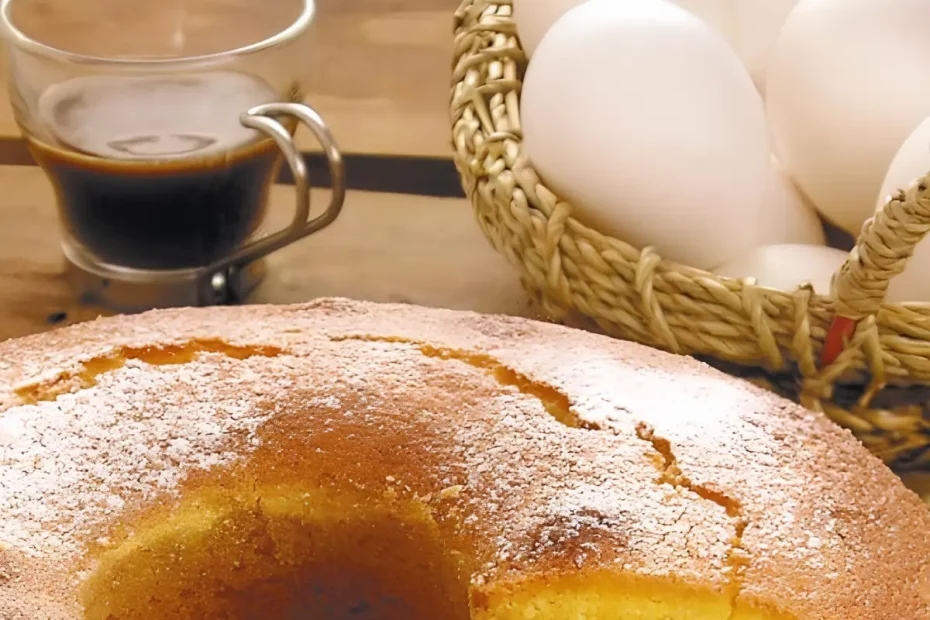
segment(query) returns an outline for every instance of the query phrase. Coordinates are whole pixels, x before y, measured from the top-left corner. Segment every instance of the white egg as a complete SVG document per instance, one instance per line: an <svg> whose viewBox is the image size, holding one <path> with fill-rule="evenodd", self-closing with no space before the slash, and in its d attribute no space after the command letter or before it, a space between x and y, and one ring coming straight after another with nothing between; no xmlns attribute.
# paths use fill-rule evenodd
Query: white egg
<svg viewBox="0 0 930 620"><path fill-rule="evenodd" d="M801 0L788 18L770 60L766 90L769 116L782 164L819 209L829 219L852 234L858 234L864 220L871 216L882 179L897 149L911 131L930 112L930 80L924 78L930 47L927 25L930 21L930 1L920 0Z"/></svg>
<svg viewBox="0 0 930 620"><path fill-rule="evenodd" d="M798 0L669 0L703 20L724 36L744 62L758 88L763 91L769 55L774 46L784 21ZM561 15L587 0L514 0L514 17L523 48L531 57L545 34ZM638 0L613 0L617 2L629 2Z"/></svg>
<svg viewBox="0 0 930 620"><path fill-rule="evenodd" d="M737 38L737 32L738 26L735 6L733 0L669 0L703 20L732 44ZM753 3L759 0L740 0Z"/></svg>
<svg viewBox="0 0 930 620"><path fill-rule="evenodd" d="M785 22L799 0L736 0L727 4L733 7L734 14L729 31L723 31L746 66L758 89L764 94L770 58Z"/></svg>
<svg viewBox="0 0 930 620"><path fill-rule="evenodd" d="M799 244L781 244L758 247L717 267L712 271L719 275L736 279L754 278L757 285L787 292L792 292L805 283L812 284L816 293L825 296L830 294L833 275L839 270L848 258L847 252L824 246L814 246Z"/></svg>
<svg viewBox="0 0 930 620"><path fill-rule="evenodd" d="M593 227L640 247L654 245L664 257L702 268L708 268L757 245L757 238L770 177L770 149L763 106L759 95L734 52L707 25L684 10L661 0L614 1L590 0L559 19L541 43L524 79L522 108L525 150L537 170L556 193L576 206L575 217Z"/></svg>
<svg viewBox="0 0 930 620"><path fill-rule="evenodd" d="M513 0L514 18L523 49L529 56L533 55L540 42L550 28L563 14L588 0ZM669 0L700 18L710 25L729 40L735 41L736 11L730 0ZM765 0L744 0L754 4ZM612 0L616 2L627 2L639 0ZM778 3L784 0L766 0Z"/></svg>
<svg viewBox="0 0 930 620"><path fill-rule="evenodd" d="M887 173L881 190L878 195L877 207L881 208L898 189L906 189L930 171L930 117L918 126L899 149ZM891 281L886 298L890 302L930 301L930 238L925 238L917 246L904 271Z"/></svg>
<svg viewBox="0 0 930 620"><path fill-rule="evenodd" d="M532 57L540 42L551 27L563 14L587 0L513 0L513 15L521 45L528 56Z"/></svg>
<svg viewBox="0 0 930 620"><path fill-rule="evenodd" d="M816 210L785 172L773 155L771 159L770 183L762 217L762 227L758 234L758 242L765 245L790 243L795 244L824 245L825 237L823 225Z"/></svg>
<svg viewBox="0 0 930 620"><path fill-rule="evenodd" d="M899 190L906 190L922 177L930 173L930 117L921 121L898 149L886 174L881 189L878 194L876 209L883 207L890 197Z"/></svg>
<svg viewBox="0 0 930 620"><path fill-rule="evenodd" d="M680 6L688 10L708 23L724 36L742 60L759 90L764 93L769 58L774 48L786 19L799 0L673 0Z"/></svg>

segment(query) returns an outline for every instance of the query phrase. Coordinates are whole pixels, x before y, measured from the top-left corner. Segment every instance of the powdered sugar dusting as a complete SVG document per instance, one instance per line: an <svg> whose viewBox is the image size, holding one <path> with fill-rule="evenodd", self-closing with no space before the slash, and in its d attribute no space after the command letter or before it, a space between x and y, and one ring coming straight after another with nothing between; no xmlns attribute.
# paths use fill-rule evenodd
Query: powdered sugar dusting
<svg viewBox="0 0 930 620"><path fill-rule="evenodd" d="M105 534L108 522L131 525L132 510L148 508L147 498L165 499L191 472L243 459L255 485L301 482L426 504L476 586L505 579L605 569L725 591L736 563L727 560L738 545L752 564L744 582L745 600L792 604L788 615L858 619L924 617L928 531L926 510L858 444L817 417L742 386L721 391L728 382L694 364L628 345L543 326L416 308L327 301L296 309L246 308L167 312L142 319L130 317L64 332L66 337L0 345L16 367L0 376L7 389L65 367L114 340L142 353L139 361L97 377L98 386L33 407L17 407L18 400L0 395L0 563L17 567L19 549L38 557L23 563L23 575L60 577L42 566ZM274 342L277 354L252 360L205 354L197 361L166 366L144 366L148 348L171 341L189 353L189 341L213 342ZM29 584L12 573L0 587L0 617L19 611L21 598L35 609L36 595L53 589ZM724 495L737 498L753 520L737 544ZM642 421L668 441L668 449L634 432ZM569 405L583 426L579 428L558 409ZM412 342L432 343L429 352Z"/></svg>
<svg viewBox="0 0 930 620"><path fill-rule="evenodd" d="M244 446L254 446L256 430L273 412L262 407L263 391L238 389L239 384L255 384L250 360L232 360L220 354L202 354L199 360L180 366L152 367L136 360L102 377L96 387L58 397L55 401L14 408L0 416L0 506L4 507L4 518L0 523L0 546L9 545L29 554L76 552L77 542L115 513L119 513L130 500L141 501L174 488L191 470L213 468L240 457ZM263 372L261 384L268 390L286 389L291 383L284 363L276 384ZM273 362L263 357L263 368Z"/></svg>

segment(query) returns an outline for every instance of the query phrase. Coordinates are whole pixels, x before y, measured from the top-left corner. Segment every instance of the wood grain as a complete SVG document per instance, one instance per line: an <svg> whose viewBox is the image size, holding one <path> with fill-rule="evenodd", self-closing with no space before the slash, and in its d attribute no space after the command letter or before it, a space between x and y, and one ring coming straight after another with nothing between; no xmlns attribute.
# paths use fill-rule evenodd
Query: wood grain
<svg viewBox="0 0 930 620"><path fill-rule="evenodd" d="M270 257L268 276L250 303L295 303L321 296L340 296L378 301L407 302L431 306L520 315L532 314L532 307L520 289L516 273L492 249L480 233L467 201L351 191L340 219L328 229ZM40 170L26 167L0 167L0 265L0 340L47 330L59 325L91 319L101 314L101 310L77 304L63 277L52 192ZM268 227L282 226L292 215L293 187L275 186ZM325 204L325 190L314 196L317 205Z"/></svg>
<svg viewBox="0 0 930 620"><path fill-rule="evenodd" d="M451 130L448 109L452 55L452 16L460 0L320 0L313 61L324 70L309 79L309 102L325 116L344 149L351 152L383 153L451 157Z"/></svg>
<svg viewBox="0 0 930 620"><path fill-rule="evenodd" d="M459 0L317 0L318 11L307 53L293 61L305 64L307 101L319 111L331 126L343 150L356 153L395 154L446 158L450 155L450 131L447 106L450 89L452 15ZM3 96L0 100L0 136L19 136L9 100ZM87 0L40 0L52 10L57 6L71 6ZM306 132L301 132L299 139L302 150L317 150L315 142ZM164 5L143 0L130 0L133 4L144 8ZM67 31L73 36L83 30L70 24ZM4 62L2 80L7 75Z"/></svg>

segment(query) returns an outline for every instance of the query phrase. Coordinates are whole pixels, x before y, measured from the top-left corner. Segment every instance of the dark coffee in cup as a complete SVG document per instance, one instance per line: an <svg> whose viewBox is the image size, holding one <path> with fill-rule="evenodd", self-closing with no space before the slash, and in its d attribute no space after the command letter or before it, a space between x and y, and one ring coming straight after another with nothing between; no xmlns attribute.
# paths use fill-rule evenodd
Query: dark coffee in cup
<svg viewBox="0 0 930 620"><path fill-rule="evenodd" d="M24 131L34 157L46 171L58 194L60 217L69 237L97 260L119 266L146 269L172 269L204 266L228 255L255 233L264 217L269 192L281 161L280 151L272 139L239 123L240 114L256 105L280 100L280 94L259 78L241 73L215 72L178 77L157 75L142 77L112 75L78 78L53 86L40 96L38 117L42 126Z"/></svg>

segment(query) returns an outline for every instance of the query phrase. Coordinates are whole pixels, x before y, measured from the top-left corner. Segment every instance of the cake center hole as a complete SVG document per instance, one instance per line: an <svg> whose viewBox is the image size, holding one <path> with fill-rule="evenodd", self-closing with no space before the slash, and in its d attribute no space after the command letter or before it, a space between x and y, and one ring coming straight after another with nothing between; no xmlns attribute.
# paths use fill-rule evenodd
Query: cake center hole
<svg viewBox="0 0 930 620"><path fill-rule="evenodd" d="M217 618L244 620L424 620L468 618L467 582L459 577L462 572L444 546L436 526L423 512L373 508L360 504L336 506L310 503L299 496L275 499L273 506L251 505L194 507L129 538L121 545L101 555L96 571L86 583L84 600L87 620L163 619L194 620Z"/></svg>

